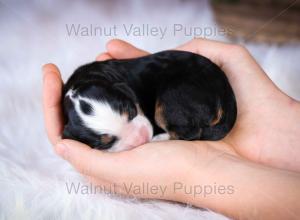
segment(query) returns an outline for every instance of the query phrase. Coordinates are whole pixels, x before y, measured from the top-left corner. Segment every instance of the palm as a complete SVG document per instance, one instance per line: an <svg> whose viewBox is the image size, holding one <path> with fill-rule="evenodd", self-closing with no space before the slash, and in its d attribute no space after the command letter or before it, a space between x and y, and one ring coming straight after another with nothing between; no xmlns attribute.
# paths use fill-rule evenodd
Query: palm
<svg viewBox="0 0 300 220"><path fill-rule="evenodd" d="M240 155L257 162L260 162L278 167L290 167L291 164L294 164L297 159L293 153L293 149L300 147L300 111L299 104L283 94L277 89L271 96L268 95L268 91L257 91L260 93L266 93L263 95L260 94L261 98L257 98L257 100L251 104L253 106L249 109L246 109L241 106L237 107L242 110L239 114L238 119L234 128L226 140L227 140L236 151ZM299 119L299 123L295 123L295 118ZM295 125L299 125L296 130ZM256 96L254 92L252 96Z"/></svg>

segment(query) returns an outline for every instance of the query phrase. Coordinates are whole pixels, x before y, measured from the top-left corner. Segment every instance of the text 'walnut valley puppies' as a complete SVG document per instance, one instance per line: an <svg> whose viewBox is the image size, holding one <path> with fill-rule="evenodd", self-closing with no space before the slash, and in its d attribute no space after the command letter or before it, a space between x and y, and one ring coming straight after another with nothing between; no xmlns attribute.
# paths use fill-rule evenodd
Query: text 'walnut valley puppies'
<svg viewBox="0 0 300 220"><path fill-rule="evenodd" d="M222 70L208 59L202 56L188 52L178 51L165 51L139 58L123 60L110 60L92 63L79 67L65 84L63 102L65 118L64 138L68 138L80 141L94 148L115 151L127 150L153 140L171 139L190 140L218 140L226 136L233 126L236 119L237 111L235 97L228 81Z"/></svg>

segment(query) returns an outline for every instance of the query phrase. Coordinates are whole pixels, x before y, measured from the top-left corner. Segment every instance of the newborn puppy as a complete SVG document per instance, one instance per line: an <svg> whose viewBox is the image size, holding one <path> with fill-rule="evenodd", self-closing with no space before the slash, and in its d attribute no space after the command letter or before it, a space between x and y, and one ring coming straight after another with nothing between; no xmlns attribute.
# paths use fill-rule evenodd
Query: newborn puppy
<svg viewBox="0 0 300 220"><path fill-rule="evenodd" d="M78 68L64 86L63 101L65 124L63 137L76 140L98 149L108 149L112 151L120 151L130 149L150 141L155 134L154 139L207 140L218 140L224 137L232 128L236 119L237 111L235 97L228 81L222 70L208 59L202 56L193 53L180 51L165 51L139 58L123 60L110 60L90 63Z"/></svg>

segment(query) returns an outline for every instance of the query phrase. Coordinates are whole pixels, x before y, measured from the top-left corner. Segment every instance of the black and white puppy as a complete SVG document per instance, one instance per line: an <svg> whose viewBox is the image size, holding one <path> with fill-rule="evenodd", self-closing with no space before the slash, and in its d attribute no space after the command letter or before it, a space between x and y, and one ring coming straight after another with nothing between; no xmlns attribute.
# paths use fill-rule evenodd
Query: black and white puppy
<svg viewBox="0 0 300 220"><path fill-rule="evenodd" d="M202 56L193 53L180 51L165 51L135 59L113 60L95 62L79 67L69 79L64 87L64 97L63 101L65 124L63 137L76 140L98 149L108 149L112 151L121 151L135 147L155 139L206 140L218 140L224 137L232 128L236 119L237 109L234 93L223 71L208 59Z"/></svg>

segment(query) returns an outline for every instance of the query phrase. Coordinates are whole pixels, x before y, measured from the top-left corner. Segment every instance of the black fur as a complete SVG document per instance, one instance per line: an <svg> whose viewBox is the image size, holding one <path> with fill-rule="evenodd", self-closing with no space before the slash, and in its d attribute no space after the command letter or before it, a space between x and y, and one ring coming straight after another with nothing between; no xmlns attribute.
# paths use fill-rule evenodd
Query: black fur
<svg viewBox="0 0 300 220"><path fill-rule="evenodd" d="M156 123L154 115L156 102L160 103L163 110L163 117L166 124L167 131L173 133L177 139L190 140L218 140L224 137L232 128L236 119L237 111L235 97L232 89L223 71L208 59L202 56L188 52L178 51L165 51L135 59L119 60L111 60L100 62L95 62L82 66L76 70L67 82L64 88L64 94L71 88L76 90L75 96L79 93L84 96L91 96L106 101L119 113L128 113L130 120L137 115L137 110L135 104L138 103L142 110L154 127L154 135L164 132ZM100 149L109 148L113 143L103 145L98 136L88 129L83 126L75 112L69 99L65 98L63 103L66 122L65 121L64 137L75 139ZM217 116L217 112L221 109L223 114L218 123L212 126L211 123ZM81 106L86 114L90 113L91 109L83 103Z"/></svg>

